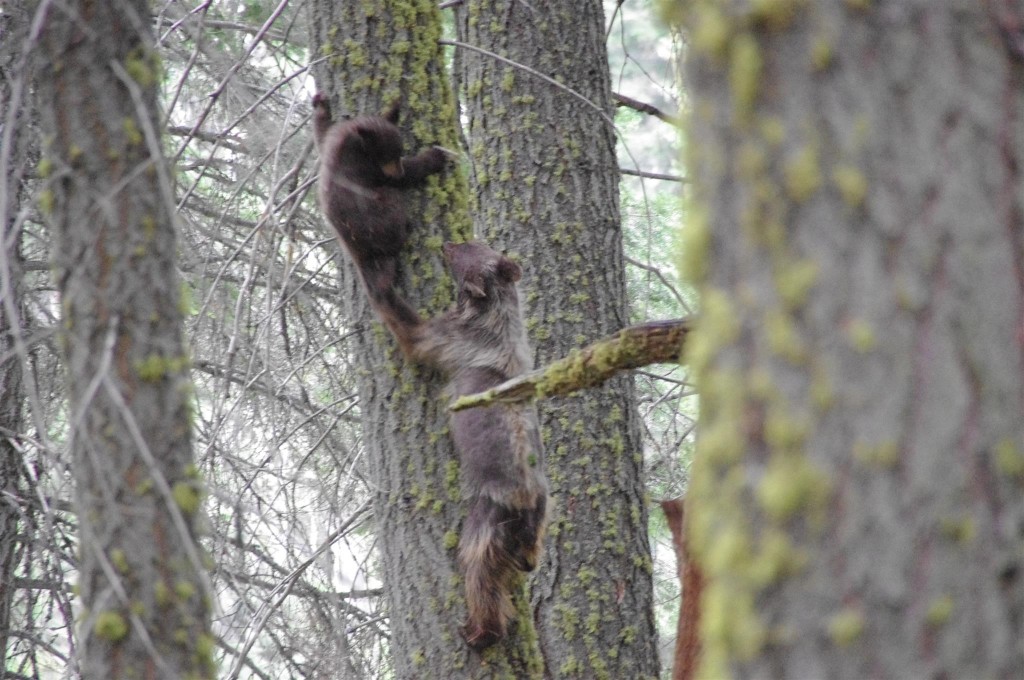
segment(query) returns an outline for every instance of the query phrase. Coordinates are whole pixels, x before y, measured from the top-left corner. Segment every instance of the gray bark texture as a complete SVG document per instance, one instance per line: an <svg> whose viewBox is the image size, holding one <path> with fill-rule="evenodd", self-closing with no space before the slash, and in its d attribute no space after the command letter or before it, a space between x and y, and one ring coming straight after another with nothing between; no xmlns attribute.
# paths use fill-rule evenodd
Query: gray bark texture
<svg viewBox="0 0 1024 680"><path fill-rule="evenodd" d="M454 558L463 514L457 459L448 435L447 397L442 393L444 383L439 375L412 367L402 359L392 338L375 318L347 253L341 255L343 302L349 323L359 330L351 347L357 373L368 469L377 494L374 500L381 572L390 611L391 653L397 678L537 677L541 665L529 616L523 617L505 641L481 655L468 648L458 632L466 617L463 586ZM335 119L345 114L375 114L399 100L406 153L416 153L432 143L458 149L456 112L440 46L441 18L435 2L408 0L357 4L317 0L310 3L311 46L326 59L313 67L318 89L330 97ZM403 259L403 295L424 314L437 315L452 304L454 289L440 255L444 240L465 240L471 236L465 179L454 165L421 190L408 192L408 213L417 224ZM525 597L519 609L526 611Z"/></svg>
<svg viewBox="0 0 1024 680"><path fill-rule="evenodd" d="M32 526L24 518L29 509L23 501L22 455L18 447L17 435L22 432L23 413L22 354L16 352L16 339L21 335L22 263L20 248L23 219L22 211L32 135L28 133L28 108L25 104L25 61L21 49L28 30L30 17L25 2L12 2L0 12L0 35L5 36L0 46L0 171L3 184L0 188L0 585L0 658L8 659L8 643L12 627L11 611L14 593L14 577L16 566L31 536ZM15 129L23 130L18 136L13 133Z"/></svg>
<svg viewBox="0 0 1024 680"><path fill-rule="evenodd" d="M39 206L50 222L53 236L52 263L61 297L63 331L61 341L70 390L68 420L79 531L78 589L82 605L77 651L82 675L88 678L152 677L157 678L212 677L214 642L209 630L210 589L194 534L200 520L202 492L191 449L189 363L182 340L181 286L175 268L174 207L160 146L157 95L161 66L154 50L149 3L142 0L52 3L42 25L36 86L46 154L39 173L46 179Z"/></svg>
<svg viewBox="0 0 1024 680"><path fill-rule="evenodd" d="M699 444L687 507L688 530L709 581L703 602L703 676L749 678L1012 678L1024 669L1024 180L1024 100L1023 3L936 0L825 3L691 2L672 10L685 26L690 44L687 84L693 100L688 133L694 200L686 230L684 260L702 291L702 315L686 346L702 397Z"/></svg>
<svg viewBox="0 0 1024 680"><path fill-rule="evenodd" d="M474 196L472 207L477 233L498 248L505 248L523 264L524 312L539 366L628 325L612 103L602 2L558 0L541 4L510 1L470 0L457 7L459 40L536 71L532 73L470 48L457 48L458 73L465 102ZM659 676L641 446L631 377L623 376L575 397L539 404L553 499L546 557L533 578L533 599L538 633L549 676L563 678L651 678ZM536 75L540 73L577 92L579 97Z"/></svg>

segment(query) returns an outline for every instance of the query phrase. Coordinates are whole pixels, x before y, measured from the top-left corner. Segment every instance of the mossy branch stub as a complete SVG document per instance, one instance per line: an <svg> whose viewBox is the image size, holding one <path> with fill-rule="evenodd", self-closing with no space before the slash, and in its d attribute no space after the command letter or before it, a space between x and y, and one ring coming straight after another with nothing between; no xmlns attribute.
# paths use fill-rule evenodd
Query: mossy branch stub
<svg viewBox="0 0 1024 680"><path fill-rule="evenodd" d="M648 322L623 329L544 367L516 377L484 392L460 397L449 406L450 410L456 411L499 403L516 403L544 397L563 396L602 384L619 372L657 363L676 363L681 361L684 340L694 322L688 318Z"/></svg>

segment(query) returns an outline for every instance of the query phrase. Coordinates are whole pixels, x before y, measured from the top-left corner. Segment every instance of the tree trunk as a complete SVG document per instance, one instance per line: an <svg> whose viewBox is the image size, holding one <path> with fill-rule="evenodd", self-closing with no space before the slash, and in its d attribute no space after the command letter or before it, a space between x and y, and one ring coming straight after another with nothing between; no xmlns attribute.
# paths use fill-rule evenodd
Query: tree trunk
<svg viewBox="0 0 1024 680"><path fill-rule="evenodd" d="M175 234L169 181L160 150L157 88L163 75L153 44L149 3L142 0L51 3L43 27L36 75L39 109L48 155L39 169L47 181L39 205L53 227L52 260L62 301L62 343L70 396L68 420L79 527L79 590L82 603L78 650L82 675L91 678L213 676L213 640L209 630L210 591L195 536L203 496L191 452L189 362L181 338L180 283L175 270Z"/></svg>
<svg viewBox="0 0 1024 680"><path fill-rule="evenodd" d="M506 248L524 264L525 312L539 366L567 354L569 350L627 326L618 179L602 2L559 0L542 4L472 0L459 6L459 40L525 66L574 90L583 98L493 56L459 47L459 73L465 100L478 234L498 247ZM658 665L641 448L631 377L625 376L570 399L540 405L554 507L548 533L547 556L534 577L535 617L549 674L566 678L657 678Z"/></svg>
<svg viewBox="0 0 1024 680"><path fill-rule="evenodd" d="M24 396L22 381L24 350L17 352L17 341L22 332L22 259L20 250L23 219L21 214L30 144L35 142L28 120L26 73L21 51L28 30L30 17L25 2L17 1L5 7L0 15L0 32L5 38L0 45L0 117L0 172L3 184L0 188L0 584L0 659L14 658L8 652L15 573L19 554L31 538L30 524L22 521L24 489L21 479L23 460L18 445L18 436L22 431Z"/></svg>
<svg viewBox="0 0 1024 680"><path fill-rule="evenodd" d="M675 499L665 500L661 503L671 535L676 561L677 575L681 588L681 598L677 626L672 673L672 680L692 680L696 675L700 654L699 628L700 624L700 601L703 590L703 577L698 566L691 557L685 530L685 505L683 496Z"/></svg>
<svg viewBox="0 0 1024 680"><path fill-rule="evenodd" d="M703 291L702 316L686 345L702 396L699 446L687 503L688 529L709 581L703 605L703 676L825 678L904 677L1017 677L1024 666L1024 188L1024 61L1020 40L1024 6L1020 1L968 3L938 0L819 3L722 3L706 0L678 8L690 36L689 84L694 106L688 132L695 204L686 231L684 260Z"/></svg>
<svg viewBox="0 0 1024 680"><path fill-rule="evenodd" d="M394 342L375 319L346 254L341 263L346 314L353 327L360 328L352 349L359 377L359 391L370 476L378 490L374 507L379 530L378 545L390 612L392 660L397 677L487 677L500 672L516 677L533 677L540 673L540 661L529 620L524 618L506 641L483 656L473 653L458 634L466 613L455 557L461 518L464 514L458 478L458 461L448 437L443 382L437 374L413 369L401 359ZM311 44L326 60L313 69L319 90L329 95L337 118L341 114L371 114L381 112L394 101L399 101L407 154L433 143L457 149L455 108L440 46L441 22L436 3L423 0L398 0L360 5L320 0L311 3ZM404 258L405 278L401 293L417 308L435 315L452 304L452 286L439 253L445 239L465 240L470 237L465 180L453 166L422 191L408 194L409 213L418 224Z"/></svg>

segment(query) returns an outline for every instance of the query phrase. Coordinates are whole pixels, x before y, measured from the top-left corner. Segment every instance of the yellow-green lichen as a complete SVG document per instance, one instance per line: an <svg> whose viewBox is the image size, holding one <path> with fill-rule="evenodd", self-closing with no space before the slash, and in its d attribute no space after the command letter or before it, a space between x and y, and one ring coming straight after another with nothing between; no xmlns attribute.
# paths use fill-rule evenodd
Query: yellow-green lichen
<svg viewBox="0 0 1024 680"><path fill-rule="evenodd" d="M812 381L810 387L810 396L812 404L818 412L823 412L829 410L833 405L835 401L835 394L831 378L826 370L820 366L816 366L812 373Z"/></svg>
<svg viewBox="0 0 1024 680"><path fill-rule="evenodd" d="M200 633L196 639L195 652L199 667L211 676L216 669L216 664L214 655L216 650L216 639L213 635L206 633Z"/></svg>
<svg viewBox="0 0 1024 680"><path fill-rule="evenodd" d="M832 616L828 623L829 634L837 646L847 647L857 641L862 635L865 623L864 616L860 610L852 608L845 608Z"/></svg>
<svg viewBox="0 0 1024 680"><path fill-rule="evenodd" d="M698 445L701 455L717 465L726 465L734 463L741 459L745 446L745 439L740 427L743 420L744 403L743 396L743 378L738 374L723 371L703 376L701 383L704 396L704 408L706 416L702 424L703 428L701 440Z"/></svg>
<svg viewBox="0 0 1024 680"><path fill-rule="evenodd" d="M575 676L584 670L576 657L571 654L569 654L559 668L559 673L561 677Z"/></svg>
<svg viewBox="0 0 1024 680"><path fill-rule="evenodd" d="M767 154L763 146L753 141L747 141L740 146L736 156L737 174L742 178L752 179L761 175L765 170L767 166Z"/></svg>
<svg viewBox="0 0 1024 680"><path fill-rule="evenodd" d="M877 342L877 336L871 324L865 320L861 319L853 319L847 325L845 330L847 338L851 346L858 352L863 354L871 351L875 346Z"/></svg>
<svg viewBox="0 0 1024 680"><path fill-rule="evenodd" d="M512 92L515 85L515 75L513 69L507 68L504 72L500 86L502 90L507 93Z"/></svg>
<svg viewBox="0 0 1024 680"><path fill-rule="evenodd" d="M969 516L960 518L945 518L940 521L940 530L944 536L955 543L962 544L970 543L974 538L976 534L976 528L975 523L972 517Z"/></svg>
<svg viewBox="0 0 1024 680"><path fill-rule="evenodd" d="M860 169L850 165L839 165L833 169L832 180L847 206L851 208L858 208L862 206L867 195L868 185L866 177Z"/></svg>
<svg viewBox="0 0 1024 680"><path fill-rule="evenodd" d="M137 146L141 144L143 140L142 134L133 118L125 118L122 122L126 141L131 146Z"/></svg>
<svg viewBox="0 0 1024 680"><path fill-rule="evenodd" d="M111 611L102 611L96 617L93 631L97 637L108 642L115 643L122 640L127 636L129 628L124 616L117 612Z"/></svg>
<svg viewBox="0 0 1024 680"><path fill-rule="evenodd" d="M752 34L745 32L737 36L732 43L730 53L729 81L737 117L740 122L749 120L758 93L763 71L763 62L761 54L761 49L756 39Z"/></svg>
<svg viewBox="0 0 1024 680"><path fill-rule="evenodd" d="M753 398L764 401L768 400L774 397L776 393L775 384L769 371L764 367L754 367L749 374L747 381L749 393Z"/></svg>
<svg viewBox="0 0 1024 680"><path fill-rule="evenodd" d="M711 228L707 210L695 205L690 210L683 228L679 243L679 276L693 284L699 284L708 274L708 255L711 248Z"/></svg>
<svg viewBox="0 0 1024 680"><path fill-rule="evenodd" d="M782 531L776 529L772 529L765 532L760 539L758 550L749 564L750 578L757 587L765 587L776 583L781 579L797 573L805 567L809 557L806 552L795 547L790 537Z"/></svg>
<svg viewBox="0 0 1024 680"><path fill-rule="evenodd" d="M1024 454L1011 438L1004 438L997 443L994 450L996 467L1002 475L1016 479L1020 479L1024 478Z"/></svg>
<svg viewBox="0 0 1024 680"><path fill-rule="evenodd" d="M182 481L175 483L172 489L172 495L176 503L183 513L190 516L199 510L203 495L200 487L194 481Z"/></svg>
<svg viewBox="0 0 1024 680"><path fill-rule="evenodd" d="M945 594L938 597L931 602L926 613L926 620L929 626L935 628L943 625L949 621L953 613L954 607L954 600L950 595Z"/></svg>
<svg viewBox="0 0 1024 680"><path fill-rule="evenodd" d="M143 88L149 88L157 84L163 73L161 57L157 51L147 46L140 45L129 52L124 63L124 68L130 77Z"/></svg>
<svg viewBox="0 0 1024 680"><path fill-rule="evenodd" d="M572 641L576 636L576 632L580 623L580 616L578 611L574 608L566 604L560 603L556 603L553 607L555 618L556 627L561 631L562 635L566 641Z"/></svg>
<svg viewBox="0 0 1024 680"><path fill-rule="evenodd" d="M772 310L767 313L765 319L765 334L769 347L773 354L783 357L793 364L800 364L804 362L807 356L807 349L791 317L781 310Z"/></svg>
<svg viewBox="0 0 1024 680"><path fill-rule="evenodd" d="M739 317L732 301L725 291L710 288L703 291L702 302L702 311L693 331L689 333L685 345L685 354L687 365L694 371L699 373L708 366L712 358L719 349L731 343L738 337L740 329Z"/></svg>
<svg viewBox="0 0 1024 680"><path fill-rule="evenodd" d="M113 548L110 553L110 561L116 571L121 574L124 575L128 573L130 569L128 561L124 550L117 548Z"/></svg>
<svg viewBox="0 0 1024 680"><path fill-rule="evenodd" d="M701 637L707 644L705 651L709 657L702 660L702 676L713 677L728 666L727 659L731 657L749 661L760 651L765 641L765 627L757 615L751 591L747 588L730 587L724 579L712 579L704 593L700 626ZM727 672L719 677L729 677Z"/></svg>
<svg viewBox="0 0 1024 680"><path fill-rule="evenodd" d="M900 457L900 449L898 443L892 440L871 444L861 441L854 442L853 453L855 460L865 465L888 469L895 467Z"/></svg>
<svg viewBox="0 0 1024 680"><path fill-rule="evenodd" d="M165 607L169 605L173 602L172 591L163 580L158 580L154 586L154 597L157 604L162 607Z"/></svg>
<svg viewBox="0 0 1024 680"><path fill-rule="evenodd" d="M175 583L174 589L176 596L182 601L187 601L196 594L196 586L192 582L184 580L180 580Z"/></svg>
<svg viewBox="0 0 1024 680"><path fill-rule="evenodd" d="M756 21L766 23L770 28L777 29L784 28L791 22L801 8L806 4L806 0L751 0L750 5L751 16Z"/></svg>
<svg viewBox="0 0 1024 680"><path fill-rule="evenodd" d="M721 573L731 570L739 569L749 562L752 552L750 538L747 532L736 527L730 530L723 530L718 536L711 547L704 553L702 563L707 571L711 573Z"/></svg>
<svg viewBox="0 0 1024 680"><path fill-rule="evenodd" d="M797 454L801 453L808 434L809 426L805 420L795 417L775 403L769 409L764 422L764 438L770 449L776 453L790 453Z"/></svg>
<svg viewBox="0 0 1024 680"><path fill-rule="evenodd" d="M817 150L813 145L809 144L804 146L791 158L786 162L784 170L785 184L789 197L798 203L802 203L812 196L818 189L822 182L820 164Z"/></svg>
<svg viewBox="0 0 1024 680"><path fill-rule="evenodd" d="M802 259L788 264L780 269L775 276L776 284L780 297L787 309L795 310L804 306L811 290L818 280L820 268L816 261L809 259Z"/></svg>
<svg viewBox="0 0 1024 680"><path fill-rule="evenodd" d="M158 382L170 375L180 374L187 370L190 364L188 357L166 357L155 354L151 354L143 359L136 361L134 365L139 378L145 382L152 383Z"/></svg>
<svg viewBox="0 0 1024 680"><path fill-rule="evenodd" d="M812 40L810 58L812 67L817 71L822 71L829 67L833 60L834 52L832 41L822 36L818 36Z"/></svg>
<svg viewBox="0 0 1024 680"><path fill-rule="evenodd" d="M767 470L757 487L757 497L761 506L769 516L777 521L783 521L792 517L799 511L806 509L818 512L824 509L830 492L831 486L826 476L814 468L806 457L799 455L776 454L770 459Z"/></svg>
<svg viewBox="0 0 1024 680"><path fill-rule="evenodd" d="M730 22L716 2L703 2L695 7L691 24L690 36L693 49L700 53L704 53L716 57L724 56L731 34L731 26Z"/></svg>
<svg viewBox="0 0 1024 680"><path fill-rule="evenodd" d="M771 146L777 146L785 140L785 125L781 118L774 116L764 116L759 123L759 127L761 135L765 142Z"/></svg>
<svg viewBox="0 0 1024 680"><path fill-rule="evenodd" d="M55 203L55 199L54 192L49 189L44 189L39 192L37 200L41 213L46 216L52 215Z"/></svg>

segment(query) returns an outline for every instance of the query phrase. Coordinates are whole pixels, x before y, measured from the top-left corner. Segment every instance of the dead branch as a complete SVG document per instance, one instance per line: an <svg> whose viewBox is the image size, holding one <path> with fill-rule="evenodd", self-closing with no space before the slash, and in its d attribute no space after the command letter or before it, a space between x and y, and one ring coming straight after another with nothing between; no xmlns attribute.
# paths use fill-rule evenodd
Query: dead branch
<svg viewBox="0 0 1024 680"><path fill-rule="evenodd" d="M680 361L684 340L692 324L691 317L680 319L648 322L623 329L540 369L518 376L484 392L460 397L448 407L453 411L502 403L516 403L538 398L567 395L579 390L600 385L619 372L657 363L676 363Z"/></svg>
<svg viewBox="0 0 1024 680"><path fill-rule="evenodd" d="M614 101L617 106L623 106L637 111L643 113L654 116L676 127L680 127L681 123L678 117L666 113L657 107L653 105L619 93L613 93L612 96Z"/></svg>
<svg viewBox="0 0 1024 680"><path fill-rule="evenodd" d="M701 649L699 634L700 608L700 599L705 579L699 567L690 557L684 519L685 507L684 498L679 498L660 501L672 536L673 547L677 558L677 575L681 585L681 600L675 647L672 680L691 680L695 677Z"/></svg>

